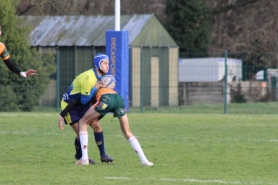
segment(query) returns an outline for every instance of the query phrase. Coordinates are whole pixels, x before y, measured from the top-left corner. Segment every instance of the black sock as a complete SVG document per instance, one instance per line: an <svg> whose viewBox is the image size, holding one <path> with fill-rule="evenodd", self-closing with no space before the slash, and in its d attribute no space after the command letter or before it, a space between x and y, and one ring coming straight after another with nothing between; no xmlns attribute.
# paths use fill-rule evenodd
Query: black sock
<svg viewBox="0 0 278 185"><path fill-rule="evenodd" d="M75 157L78 161L82 156L81 143L80 142L77 138L76 136L74 143L76 151Z"/></svg>

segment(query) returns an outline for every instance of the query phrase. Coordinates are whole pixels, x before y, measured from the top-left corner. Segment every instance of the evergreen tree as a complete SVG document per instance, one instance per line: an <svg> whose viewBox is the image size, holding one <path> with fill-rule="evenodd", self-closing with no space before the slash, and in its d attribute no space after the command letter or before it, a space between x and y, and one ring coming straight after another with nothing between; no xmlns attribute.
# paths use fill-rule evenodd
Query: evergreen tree
<svg viewBox="0 0 278 185"><path fill-rule="evenodd" d="M2 27L2 35L0 38L0 42L3 42L6 46L12 60L18 67L24 71L31 69L37 69L37 75L26 79L12 72L5 66L4 62L0 62L0 75L0 111L14 111L19 109L23 111L31 111L34 105L38 105L39 99L45 92L50 81L49 76L55 72L55 60L54 55L42 55L35 49L31 49L29 43L28 28L24 28L19 17L16 16L15 11L16 4L14 0L0 0L0 23Z"/></svg>
<svg viewBox="0 0 278 185"><path fill-rule="evenodd" d="M166 0L166 12L165 12L168 16L168 23L166 24L166 28L172 36L179 46L181 52L195 52L197 51L202 52L206 51L207 46L210 40L210 26L211 14L209 10L205 5L204 0Z"/></svg>

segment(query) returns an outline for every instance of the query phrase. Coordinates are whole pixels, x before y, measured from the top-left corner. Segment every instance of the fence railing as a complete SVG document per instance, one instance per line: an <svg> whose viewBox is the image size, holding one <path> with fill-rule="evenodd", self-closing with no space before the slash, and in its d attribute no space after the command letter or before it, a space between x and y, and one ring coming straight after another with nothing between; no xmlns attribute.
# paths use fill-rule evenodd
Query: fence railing
<svg viewBox="0 0 278 185"><path fill-rule="evenodd" d="M254 56L248 57L246 53L232 53L224 52L219 54L181 53L178 61L178 65L174 64L178 67L177 74L168 73L168 74L156 74L151 75L143 73L159 73L159 70L139 70L141 74L139 91L138 91L140 99L135 105L132 95L130 95L130 105L131 111L135 111L144 112L150 110L154 111L175 109L176 107L179 110L186 107L195 107L197 106L204 107L208 105L220 107L218 113L229 113L229 106L238 103L247 104L259 102L269 103L277 101L278 97L277 83L278 69L274 67L269 67L270 63L275 63L270 60L267 66L258 61L254 61ZM61 87L60 81L73 81L68 79L66 74L62 78L58 72L56 78L51 79L49 84L45 86L46 91L40 96L39 101L36 106L43 108L44 107L54 108L58 111L60 110L61 90L68 87ZM178 97L174 97L177 101L177 105L170 105L168 94L164 91L177 91ZM174 75L178 76L178 87L171 87L171 83L165 82L169 75ZM158 78L150 78L151 82L144 81L144 74ZM57 65L57 71L63 70L61 65ZM25 96L29 96L24 91L16 93L21 93ZM2 103L11 99L1 99ZM155 63L159 65L159 57ZM6 102L5 106L13 106ZM9 111L9 107L1 111ZM200 113L205 110L200 108ZM130 89L134 88L131 83ZM141 57L143 64L144 62L143 57ZM69 76L76 76L75 73ZM165 78L159 78L163 75Z"/></svg>

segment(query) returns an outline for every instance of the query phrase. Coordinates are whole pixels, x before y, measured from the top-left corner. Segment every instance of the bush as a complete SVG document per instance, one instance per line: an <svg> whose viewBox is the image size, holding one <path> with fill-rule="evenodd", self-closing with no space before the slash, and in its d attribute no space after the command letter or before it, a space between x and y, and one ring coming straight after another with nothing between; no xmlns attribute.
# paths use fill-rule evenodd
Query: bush
<svg viewBox="0 0 278 185"><path fill-rule="evenodd" d="M0 22L2 29L1 41L5 44L7 49L14 64L18 66L23 72L29 69L33 69L37 70L37 75L26 79L12 72L5 66L4 62L0 62L0 72L1 76L0 81L0 97L2 102L0 105L0 111L14 111L19 109L23 111L31 111L34 105L38 105L40 97L44 95L47 86L50 82L50 76L56 71L55 60L55 56L52 54L41 54L34 48L30 48L28 33L28 28L27 28L21 24L22 20L19 17L15 16L15 8L16 6L15 1L0 0Z"/></svg>
<svg viewBox="0 0 278 185"><path fill-rule="evenodd" d="M231 92L231 103L246 103L247 101L245 97L244 96L244 95L241 90L241 84L239 83L238 82L237 87L238 88L234 89L232 87Z"/></svg>

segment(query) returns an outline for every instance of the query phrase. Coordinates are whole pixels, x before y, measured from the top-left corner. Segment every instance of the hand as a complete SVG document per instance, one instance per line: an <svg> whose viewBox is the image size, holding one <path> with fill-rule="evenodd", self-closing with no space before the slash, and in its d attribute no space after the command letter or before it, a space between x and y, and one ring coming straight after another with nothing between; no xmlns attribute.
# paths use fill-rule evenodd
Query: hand
<svg viewBox="0 0 278 185"><path fill-rule="evenodd" d="M100 88L104 87L104 83L100 81L98 81L95 86L95 88L99 89Z"/></svg>
<svg viewBox="0 0 278 185"><path fill-rule="evenodd" d="M64 118L61 116L59 116L58 125L60 129L61 130L65 130L65 128L63 126Z"/></svg>
<svg viewBox="0 0 278 185"><path fill-rule="evenodd" d="M30 69L24 73L26 73L26 78L29 76L37 75L36 74L37 71L32 69Z"/></svg>

